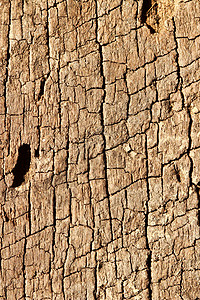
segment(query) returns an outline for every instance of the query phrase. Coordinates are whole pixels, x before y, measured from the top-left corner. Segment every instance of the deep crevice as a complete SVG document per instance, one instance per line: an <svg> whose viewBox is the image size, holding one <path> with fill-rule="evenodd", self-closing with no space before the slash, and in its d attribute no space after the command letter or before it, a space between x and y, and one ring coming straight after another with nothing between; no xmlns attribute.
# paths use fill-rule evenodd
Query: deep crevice
<svg viewBox="0 0 200 300"><path fill-rule="evenodd" d="M38 158L39 156L39 145L36 150L35 148L35 157Z"/></svg>
<svg viewBox="0 0 200 300"><path fill-rule="evenodd" d="M152 34L156 33L155 29L148 24L146 22L146 25L150 31L151 35Z"/></svg>
<svg viewBox="0 0 200 300"><path fill-rule="evenodd" d="M66 180L67 188L69 188L68 178L68 174L69 162L69 132L68 134L68 138L66 146L67 155L66 156Z"/></svg>
<svg viewBox="0 0 200 300"><path fill-rule="evenodd" d="M44 77L41 79L40 83L40 87L38 97L38 101L41 99L44 94L44 91L46 82L50 75L50 72L48 72L48 74Z"/></svg>
<svg viewBox="0 0 200 300"><path fill-rule="evenodd" d="M145 224L145 231L146 243L146 247L148 251L147 261L146 262L147 266L148 282L149 299L151 300L152 298L152 281L151 266L152 256L152 252L150 248L148 237L149 216L149 202L150 198L149 181L149 173L148 156L147 137L145 134L146 140L145 138L145 143L146 161L146 170L147 175L146 179L147 187L147 200L146 205Z"/></svg>
<svg viewBox="0 0 200 300"><path fill-rule="evenodd" d="M7 86L9 78L9 73L10 55L10 40L11 22L11 1L9 1L9 21L8 26L7 43L8 43L7 48L6 66L5 72L4 87L4 106L5 116L4 125L8 132L8 155L10 155L10 127L8 131L7 124Z"/></svg>
<svg viewBox="0 0 200 300"><path fill-rule="evenodd" d="M32 229L31 222L31 184L30 182L28 193L28 213L29 227L29 235L31 235L31 227Z"/></svg>
<svg viewBox="0 0 200 300"><path fill-rule="evenodd" d="M190 167L189 174L190 186L192 186L192 182L193 166L193 161L191 157L190 156L190 151L192 147L192 137L191 139L192 124L193 122L190 110L188 107L187 111L189 118L188 134L188 138L189 142L188 145L187 154L190 160Z"/></svg>
<svg viewBox="0 0 200 300"><path fill-rule="evenodd" d="M7 222L9 221L9 218L5 210L4 209L3 207L2 212L4 219L4 221Z"/></svg>
<svg viewBox="0 0 200 300"><path fill-rule="evenodd" d="M22 265L23 281L23 291L24 299L26 299L26 262L25 264L26 260L26 254L27 244L27 240L25 236L24 246L23 261Z"/></svg>
<svg viewBox="0 0 200 300"><path fill-rule="evenodd" d="M157 14L157 2L154 0L143 0L143 3L141 15L141 22L147 26L150 31L151 35L152 34L156 33L156 30L149 24L148 19L149 16L153 16L154 21L154 25L159 25L159 18Z"/></svg>
<svg viewBox="0 0 200 300"><path fill-rule="evenodd" d="M41 78L43 79L40 81L40 88L38 96L39 101L44 94L45 80L46 82L45 78Z"/></svg>
<svg viewBox="0 0 200 300"><path fill-rule="evenodd" d="M38 123L37 127L38 137L38 146L36 150L35 148L35 157L38 158L39 157L40 149L40 141L41 135L40 131L39 118L39 109L38 111Z"/></svg>
<svg viewBox="0 0 200 300"><path fill-rule="evenodd" d="M143 0L143 4L142 8L141 19L142 23L145 23L147 19L147 13L151 7L152 5L152 0Z"/></svg>
<svg viewBox="0 0 200 300"><path fill-rule="evenodd" d="M98 288L98 282L97 267L97 254L95 251L95 261L94 274L94 278L95 284L94 282L95 287L93 293L94 299L97 300L98 298L97 292Z"/></svg>
<svg viewBox="0 0 200 300"><path fill-rule="evenodd" d="M58 86L59 96L58 107L59 123L59 128L61 133L62 120L62 116L61 101L62 101L61 97L62 91L61 93L60 80L61 82L60 77L60 68L61 70L60 63L60 55L59 53L58 66L57 72L58 78Z"/></svg>
<svg viewBox="0 0 200 300"><path fill-rule="evenodd" d="M195 187L196 195L197 193L198 205L198 224L200 227L200 180Z"/></svg>
<svg viewBox="0 0 200 300"><path fill-rule="evenodd" d="M1 249L0 250L0 275L2 279L2 256ZM0 243L1 248L2 248L2 243Z"/></svg>
<svg viewBox="0 0 200 300"><path fill-rule="evenodd" d="M180 172L179 168L175 165L174 166L174 170L176 177L176 178L178 182L181 182Z"/></svg>
<svg viewBox="0 0 200 300"><path fill-rule="evenodd" d="M183 79L182 79L181 75L181 71L179 63L179 58L178 45L176 33L176 27L175 20L176 19L172 18L174 30L174 37L175 47L176 55L175 59L177 66L177 73L178 81L176 89L177 91L179 90L181 95L182 103L182 107L183 109L185 104L184 101L184 96L182 90Z"/></svg>
<svg viewBox="0 0 200 300"><path fill-rule="evenodd" d="M14 176L12 187L17 187L21 185L25 180L25 174L29 171L31 159L31 152L30 145L26 144L22 144L24 145L20 146L18 154L18 159L16 164L12 172Z"/></svg>
<svg viewBox="0 0 200 300"><path fill-rule="evenodd" d="M182 295L182 291L183 277L183 263L181 263L180 278L181 276L180 281L180 298L183 299Z"/></svg>
<svg viewBox="0 0 200 300"><path fill-rule="evenodd" d="M98 39L98 15L97 0L96 3L96 9L95 7L96 13L96 43L98 44L99 48L99 58L100 68L100 72L102 79L102 86L103 94L100 112L101 119L102 133L103 143L104 145L103 150L103 154L105 177L105 183L106 193L108 201L108 206L110 223L111 235L111 240L113 240L112 217L111 219L110 197L108 185L107 166L106 147L106 140L104 132L105 129L103 111L103 107L105 102L106 94L106 87L104 71L103 66L103 51L102 46L99 40Z"/></svg>
<svg viewBox="0 0 200 300"><path fill-rule="evenodd" d="M52 253L53 257L52 261L54 261L55 255L55 248L56 240L55 242L56 226L56 194L55 189L54 187L53 198L53 231L52 246Z"/></svg>

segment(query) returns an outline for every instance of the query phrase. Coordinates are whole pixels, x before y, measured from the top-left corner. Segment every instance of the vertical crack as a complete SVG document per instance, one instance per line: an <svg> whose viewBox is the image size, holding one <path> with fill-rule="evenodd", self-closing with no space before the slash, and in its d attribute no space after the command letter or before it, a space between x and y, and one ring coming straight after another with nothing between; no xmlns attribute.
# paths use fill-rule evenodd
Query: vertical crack
<svg viewBox="0 0 200 300"><path fill-rule="evenodd" d="M46 37L48 50L47 54L48 58L49 72L51 68L50 67L50 45L49 36L50 38L49 31L49 9L48 0L47 1L47 17L46 32Z"/></svg>
<svg viewBox="0 0 200 300"><path fill-rule="evenodd" d="M91 199L92 195L92 190L89 177L90 171L90 167L89 152L89 148L87 151L87 169L88 167L87 177L89 188L89 194L90 202L90 206L91 210L93 208L92 203L92 197ZM91 252L92 250L92 241L91 243ZM93 219L93 227L94 225L94 217ZM94 232L93 230L93 234L94 236ZM94 238L93 239L94 241Z"/></svg>
<svg viewBox="0 0 200 300"><path fill-rule="evenodd" d="M126 67L126 72L124 74L124 80L126 88L127 95L128 95L127 110L127 119L128 121L129 111L129 110L131 99L128 87L127 80L127 69Z"/></svg>
<svg viewBox="0 0 200 300"><path fill-rule="evenodd" d="M181 276L180 281L180 298L183 299L182 294L182 290L183 276L183 263L181 263L180 278Z"/></svg>
<svg viewBox="0 0 200 300"><path fill-rule="evenodd" d="M2 281L2 251L1 253L2 249L2 240L3 236L2 235L0 242L0 277Z"/></svg>
<svg viewBox="0 0 200 300"><path fill-rule="evenodd" d="M179 90L181 95L182 101L182 110L185 106L184 95L182 91L183 80L180 73L179 57L178 46L176 31L176 27L175 20L176 19L172 18L173 22L174 32L174 39L176 47L176 54L177 71L178 79L177 90ZM193 185L192 181L193 165L193 161L191 157L190 156L190 152L192 144L191 132L192 128L192 124L193 122L190 110L190 108L188 105L187 109L187 113L189 118L188 133L188 145L187 154L190 161L189 179L188 196L189 194L189 188ZM200 216L198 216L198 220L200 223ZM200 207L200 204L199 205Z"/></svg>
<svg viewBox="0 0 200 300"><path fill-rule="evenodd" d="M8 72L10 60L10 39L11 21L11 0L9 2L9 17L8 32L8 36L7 40L8 44L7 47L6 64L6 71L4 83L4 105L5 117L5 121L4 125L7 131L7 87L9 75L9 70ZM9 129L8 138L8 156L10 153L10 131Z"/></svg>
<svg viewBox="0 0 200 300"><path fill-rule="evenodd" d="M53 235L52 248L53 256L53 260L54 262L55 254L55 241L56 225L56 196L55 189L54 187L53 196Z"/></svg>
<svg viewBox="0 0 200 300"><path fill-rule="evenodd" d="M70 220L69 223L69 227L67 231L67 242L68 246L65 253L65 257L64 262L62 268L62 291L64 299L64 300L66 299L65 292L64 280L65 278L65 268L64 268L68 253L70 241L70 232L72 221L72 208L71 210L72 204L71 205L72 198L71 189L70 189L68 181L68 177L69 159L69 148L70 144L69 135L69 123L68 125L68 135L66 147L66 181L67 189L69 189L69 216ZM69 114L68 116L68 123L69 121Z"/></svg>
<svg viewBox="0 0 200 300"><path fill-rule="evenodd" d="M177 71L178 81L176 89L177 91L179 90L181 95L182 103L182 109L183 109L185 105L184 96L182 90L183 78L182 80L180 69L179 58L178 45L176 31L176 27L175 20L176 19L172 18L174 30L174 39L175 45L176 57L175 59L177 67Z"/></svg>
<svg viewBox="0 0 200 300"><path fill-rule="evenodd" d="M67 151L66 158L66 180L67 188L69 188L68 177L69 160L69 143L70 145L69 136L69 124L68 127L68 137L66 147L66 153ZM69 121L69 115L68 117L68 123Z"/></svg>
<svg viewBox="0 0 200 300"><path fill-rule="evenodd" d="M150 198L149 183L149 174L148 157L148 153L147 140L147 136L145 133L145 143L146 161L146 169L147 175L146 179L147 189L147 199L146 206L145 225L145 231L146 243L146 247L148 251L147 264L148 283L149 299L151 300L152 298L152 294L151 277L152 279L151 272L152 253L152 252L150 248L148 237L149 216L149 202Z"/></svg>
<svg viewBox="0 0 200 300"><path fill-rule="evenodd" d="M122 280L121 284L122 298L123 299L125 299L124 288L124 281Z"/></svg>
<svg viewBox="0 0 200 300"><path fill-rule="evenodd" d="M38 104L39 102L43 97L45 93L45 86L48 79L50 75L50 71L41 79L40 83L40 87L39 92L37 98ZM40 126L41 128L40 119L39 107L38 106L37 113L38 123L37 127L38 137L38 146L36 150L35 148L35 157L39 158L40 146L40 141L41 133Z"/></svg>
<svg viewBox="0 0 200 300"><path fill-rule="evenodd" d="M125 210L128 206L128 200L127 189L125 189L125 208L123 203L122 201L123 211L121 222L121 230L122 244L122 248L124 248L124 231L125 215Z"/></svg>
<svg viewBox="0 0 200 300"><path fill-rule="evenodd" d="M37 157L38 159L39 155L40 145L41 135L40 124L39 111L39 107L38 109L38 117L37 115L38 121L37 129L38 135L38 146L36 150L35 148L35 157Z"/></svg>
<svg viewBox="0 0 200 300"><path fill-rule="evenodd" d="M190 166L189 175L190 185L189 184L190 188L192 185L192 181L193 165L193 161L191 157L190 156L191 145L192 143L191 132L193 120L192 121L191 113L189 107L188 107L187 111L189 118L188 133L188 140L189 138L187 153L188 156L190 161Z"/></svg>
<svg viewBox="0 0 200 300"><path fill-rule="evenodd" d="M40 100L44 95L44 91L46 82L48 79L50 75L50 71L46 74L48 75L46 75L41 79L40 84L40 88L38 96L38 101L40 101Z"/></svg>
<svg viewBox="0 0 200 300"><path fill-rule="evenodd" d="M54 174L55 170L55 152L53 149L53 173L51 179L51 185L53 188L52 210L53 218L52 222L53 220L52 228L53 226L52 241L52 256L51 260L49 264L49 276L51 288L51 292L53 295L52 279L52 275L51 275L53 267L52 269L52 267L54 263L55 257L55 243L56 225L56 198L55 185L53 183ZM55 139L54 141L54 146L55 144Z"/></svg>
<svg viewBox="0 0 200 300"><path fill-rule="evenodd" d="M66 6L66 11L65 9L67 20L69 18L68 7L68 0L65 0L66 4L65 8Z"/></svg>
<svg viewBox="0 0 200 300"><path fill-rule="evenodd" d="M53 184L53 180L55 168L55 152L53 149L53 172L51 185L53 186L53 229L52 246L52 254L53 256L52 261L54 261L55 253L55 249L54 251L55 245L55 241L56 225L56 197L55 186Z"/></svg>
<svg viewBox="0 0 200 300"><path fill-rule="evenodd" d="M58 66L57 74L58 78L58 91L59 95L58 108L59 119L59 123L60 133L61 131L61 122L62 118L61 109L61 95L60 80L60 55L59 53Z"/></svg>
<svg viewBox="0 0 200 300"><path fill-rule="evenodd" d="M11 22L11 1L9 1L9 16L8 33L8 43L6 59L7 63L6 64L6 73L5 84L4 93L4 97L5 103L4 101L5 112L5 116L7 112L6 97L7 88L6 88L8 81L9 74L8 74L9 72L8 71L10 59L10 38Z"/></svg>
<svg viewBox="0 0 200 300"><path fill-rule="evenodd" d="M139 48L138 33L138 24L139 16L138 18L139 14L139 8L138 1L136 1L136 7L137 5L136 12L136 28L135 33L136 45L138 58L140 57Z"/></svg>
<svg viewBox="0 0 200 300"><path fill-rule="evenodd" d="M94 295L94 299L97 300L98 300L97 290L98 286L97 281L97 270L98 266L97 261L97 252L95 252L95 261L94 274L95 286L93 294Z"/></svg>
<svg viewBox="0 0 200 300"><path fill-rule="evenodd" d="M188 133L188 145L187 154L190 161L189 180L188 195L189 197L189 188L193 185L192 181L193 167L193 161L190 155L190 151L192 146L192 139L191 135L192 125L193 122L190 110L190 108L188 105L187 109L187 113L189 118ZM177 55L176 54L177 71L178 79L177 90L180 90L180 92L182 100L182 110L185 106L184 95L182 90L183 80L180 73L179 57L178 46L176 31L176 27L175 20L176 19L172 18L173 22L174 32L174 39L176 47L176 51ZM199 199L198 204L198 222L200 225L200 214L199 210L200 206L200 199L198 198ZM197 192L197 196L199 197L199 193ZM196 187L196 192L197 190L197 188Z"/></svg>
<svg viewBox="0 0 200 300"><path fill-rule="evenodd" d="M103 94L101 106L100 110L101 118L102 134L104 147L103 148L103 157L105 169L105 175L106 193L108 201L109 216L110 222L111 235L111 239L113 240L113 236L112 223L111 213L110 196L108 186L107 166L106 147L106 140L104 132L105 126L104 122L103 107L105 102L106 94L106 88L104 71L103 66L103 55L102 46L98 39L98 1L96 0L96 8L95 6L96 12L96 41L99 47L100 65L100 72L102 79L102 86Z"/></svg>
<svg viewBox="0 0 200 300"><path fill-rule="evenodd" d="M7 292L8 288L6 285L4 288L5 299L9 299L8 298Z"/></svg>
<svg viewBox="0 0 200 300"><path fill-rule="evenodd" d="M66 299L65 295L65 291L64 284L65 275L64 272L65 274L64 265L63 263L62 272L62 284L61 282L62 286L62 290L63 298L65 300Z"/></svg>
<svg viewBox="0 0 200 300"><path fill-rule="evenodd" d="M25 236L24 246L23 261L22 265L23 281L23 291L24 299L26 299L26 273L25 269L26 263L25 265L26 253L27 243L27 239Z"/></svg>
<svg viewBox="0 0 200 300"><path fill-rule="evenodd" d="M31 222L31 195L30 197L31 191L31 183L29 184L28 197L28 215L29 229L29 235L31 235L31 227L32 229Z"/></svg>
<svg viewBox="0 0 200 300"><path fill-rule="evenodd" d="M200 227L200 182L198 187L198 184L196 188L198 203L198 224Z"/></svg>

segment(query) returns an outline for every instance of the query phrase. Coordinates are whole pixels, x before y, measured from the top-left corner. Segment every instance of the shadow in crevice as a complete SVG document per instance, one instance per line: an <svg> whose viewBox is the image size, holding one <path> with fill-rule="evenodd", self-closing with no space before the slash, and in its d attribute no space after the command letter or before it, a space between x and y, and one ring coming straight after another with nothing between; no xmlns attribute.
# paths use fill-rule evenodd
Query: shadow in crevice
<svg viewBox="0 0 200 300"><path fill-rule="evenodd" d="M152 6L152 0L143 0L143 4L142 8L141 19L142 23L145 23L147 19L147 13L150 9Z"/></svg>
<svg viewBox="0 0 200 300"><path fill-rule="evenodd" d="M38 158L39 156L39 145L37 149L35 149L35 157Z"/></svg>
<svg viewBox="0 0 200 300"><path fill-rule="evenodd" d="M17 187L21 185L25 180L25 174L29 171L31 159L31 152L30 145L26 144L22 144L24 145L20 146L18 154L18 159L16 164L12 171L14 178L13 182L12 187Z"/></svg>
<svg viewBox="0 0 200 300"><path fill-rule="evenodd" d="M158 32L159 23L160 17L159 17L157 9L158 9L157 0L143 0L143 3L141 15L141 22L147 26L152 34Z"/></svg>

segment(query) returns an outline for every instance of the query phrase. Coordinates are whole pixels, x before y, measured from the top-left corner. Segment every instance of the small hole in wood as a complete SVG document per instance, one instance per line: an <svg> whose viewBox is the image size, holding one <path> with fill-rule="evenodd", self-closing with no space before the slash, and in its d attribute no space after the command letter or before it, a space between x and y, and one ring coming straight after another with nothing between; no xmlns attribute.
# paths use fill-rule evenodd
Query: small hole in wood
<svg viewBox="0 0 200 300"><path fill-rule="evenodd" d="M22 144L24 145L20 146L18 154L18 159L16 164L12 172L14 176L12 187L17 187L21 185L25 180L25 174L29 171L31 158L31 154L30 145L26 144Z"/></svg>

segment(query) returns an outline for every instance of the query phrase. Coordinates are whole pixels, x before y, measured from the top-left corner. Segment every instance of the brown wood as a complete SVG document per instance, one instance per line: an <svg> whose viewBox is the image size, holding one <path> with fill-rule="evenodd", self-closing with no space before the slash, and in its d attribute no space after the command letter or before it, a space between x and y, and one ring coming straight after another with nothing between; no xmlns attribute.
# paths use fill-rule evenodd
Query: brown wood
<svg viewBox="0 0 200 300"><path fill-rule="evenodd" d="M156 0L156 10L142 19L146 3L141 0L87 0L0 0L0 205L0 299L21 299L92 300L151 299L155 300L174 299L195 300L200 299L200 161L199 106L200 0Z"/></svg>

